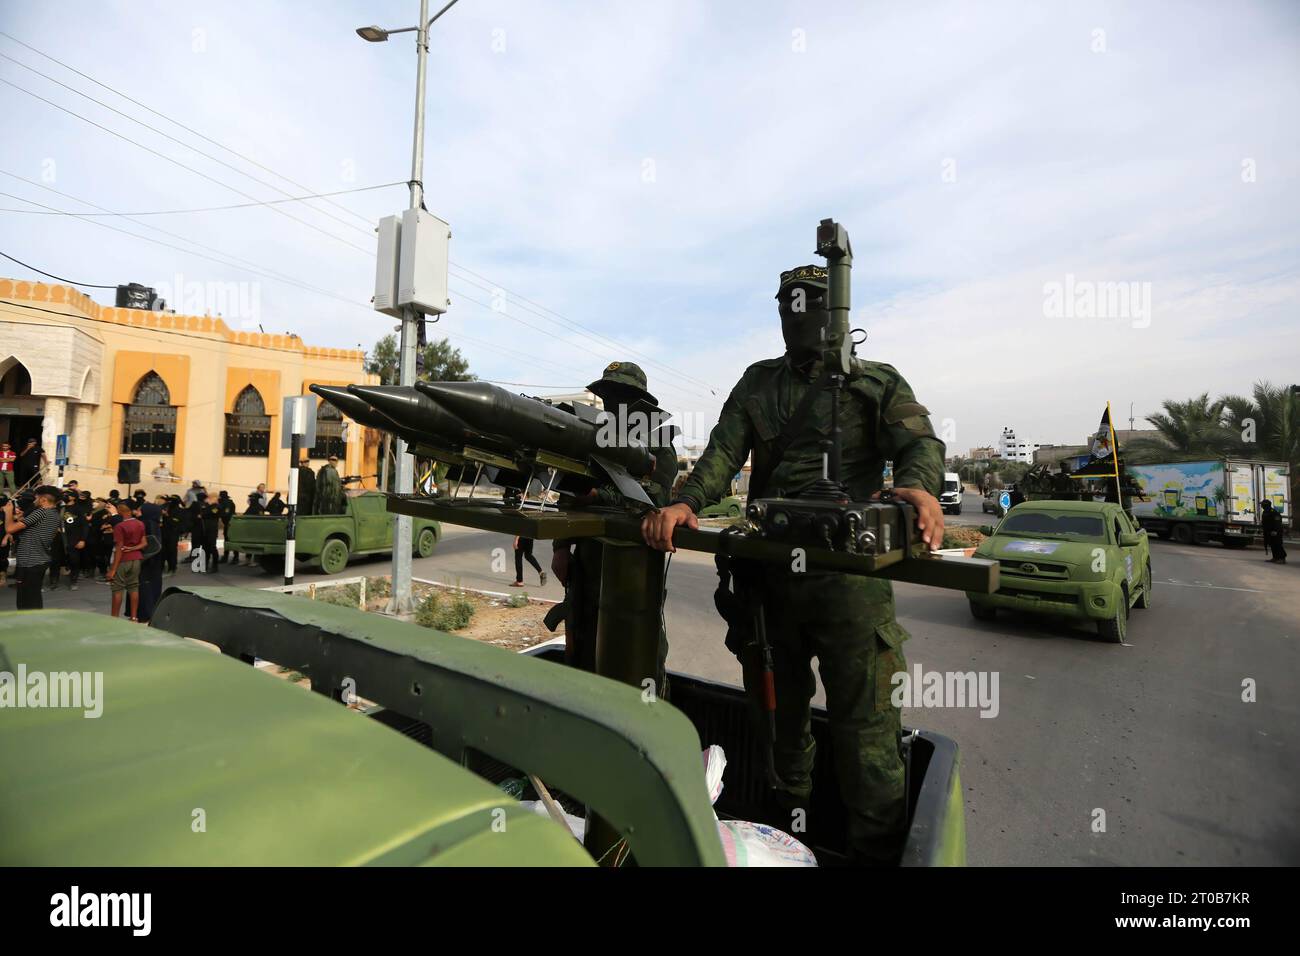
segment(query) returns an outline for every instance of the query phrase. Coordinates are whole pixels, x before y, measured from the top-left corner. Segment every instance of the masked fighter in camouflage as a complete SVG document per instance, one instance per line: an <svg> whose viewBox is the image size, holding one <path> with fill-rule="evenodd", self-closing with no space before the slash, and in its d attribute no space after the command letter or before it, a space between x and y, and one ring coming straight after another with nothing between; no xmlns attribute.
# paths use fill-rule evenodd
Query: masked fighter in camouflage
<svg viewBox="0 0 1300 956"><path fill-rule="evenodd" d="M809 705L816 688L810 660L816 656L825 688L836 770L848 816L848 843L854 858L863 863L891 863L901 850L905 820L904 770L900 754L901 714L891 703L891 676L906 669L901 643L909 636L896 621L891 584L887 580L826 572L796 571L784 565L767 564L759 572L763 585L745 593L762 595L773 658L776 699L775 769L781 780L780 796L792 809L809 807L814 752ZM824 330L828 325L826 268L812 264L782 273L777 294L786 354L750 365L725 403L702 457L670 506L647 515L641 528L648 546L670 551L675 526L697 527L696 512L729 492L731 480L752 452L750 498L796 496L822 476L822 442L830 433L832 392L822 391L793 429L786 429L806 392L820 381ZM937 499L944 467L944 446L934 435L925 409L893 366L855 359L840 398L841 478L852 500L866 500L881 490L885 460L893 461L895 496L915 506L921 537L933 550L942 546L943 516ZM786 447L776 461L777 445Z"/></svg>

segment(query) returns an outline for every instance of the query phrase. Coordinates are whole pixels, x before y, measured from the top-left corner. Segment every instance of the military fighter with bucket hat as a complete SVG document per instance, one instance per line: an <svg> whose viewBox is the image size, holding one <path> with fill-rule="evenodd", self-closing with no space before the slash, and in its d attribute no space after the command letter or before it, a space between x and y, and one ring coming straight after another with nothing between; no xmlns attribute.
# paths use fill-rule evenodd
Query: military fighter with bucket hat
<svg viewBox="0 0 1300 956"><path fill-rule="evenodd" d="M595 671L597 625L603 546L597 539L582 538L577 540L561 539L553 542L552 571L565 587L565 602L548 615L548 624L554 626L563 618L566 631L566 662L587 671ZM658 401L649 391L645 372L635 363L615 361L606 367L600 379L587 386L587 390L601 399L605 411L615 416L621 433L643 429L655 460L655 468L651 479L644 483L647 494L657 508L667 504L678 469L676 450L671 446L671 436L657 428L658 422L637 422L634 417L640 411L633 406L658 406ZM598 485L580 504L622 505L624 498L613 484ZM655 685L658 696L666 696L664 668L667 654L666 633L660 628L659 669Z"/></svg>

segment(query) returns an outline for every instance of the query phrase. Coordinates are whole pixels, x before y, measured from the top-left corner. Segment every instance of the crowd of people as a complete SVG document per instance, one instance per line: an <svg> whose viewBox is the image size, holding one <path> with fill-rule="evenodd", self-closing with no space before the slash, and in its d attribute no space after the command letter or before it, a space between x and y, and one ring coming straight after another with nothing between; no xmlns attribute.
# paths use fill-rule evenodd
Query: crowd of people
<svg viewBox="0 0 1300 956"><path fill-rule="evenodd" d="M227 544L227 528L236 514L280 516L289 508L282 493L269 491L264 483L248 493L242 507L223 488L213 497L198 479L182 494L159 494L151 498L143 489L124 497L117 488L99 498L73 480L61 488L48 484L26 487L40 476L39 458L36 470L16 484L0 477L0 503L5 527L0 535L0 584L17 588L17 610L43 608L43 592L65 587L77 591L82 580L108 583L112 593L112 613L147 623L161 593L163 575L176 573L184 540L198 572L217 573L221 564L252 565L255 557L234 552ZM316 475L305 458L299 468L298 514L339 513L343 510L342 482L337 471L337 458L331 457ZM0 473L12 476L15 459L7 444L0 443ZM161 462L153 477L167 466ZM8 581L12 561L14 581Z"/></svg>

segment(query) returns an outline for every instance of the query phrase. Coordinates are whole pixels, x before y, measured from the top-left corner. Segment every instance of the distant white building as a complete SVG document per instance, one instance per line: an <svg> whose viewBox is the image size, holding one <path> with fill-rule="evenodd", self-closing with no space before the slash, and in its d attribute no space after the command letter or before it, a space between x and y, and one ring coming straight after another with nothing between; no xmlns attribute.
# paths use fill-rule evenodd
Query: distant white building
<svg viewBox="0 0 1300 956"><path fill-rule="evenodd" d="M569 402L578 402L594 406L599 409L603 409L603 401L592 392L584 390L580 392L544 395L540 397L554 404Z"/></svg>
<svg viewBox="0 0 1300 956"><path fill-rule="evenodd" d="M1004 460L1020 462L1032 462L1035 451L1040 447L1038 443L1031 442L1020 439L1012 428L1004 427L998 446L998 457Z"/></svg>

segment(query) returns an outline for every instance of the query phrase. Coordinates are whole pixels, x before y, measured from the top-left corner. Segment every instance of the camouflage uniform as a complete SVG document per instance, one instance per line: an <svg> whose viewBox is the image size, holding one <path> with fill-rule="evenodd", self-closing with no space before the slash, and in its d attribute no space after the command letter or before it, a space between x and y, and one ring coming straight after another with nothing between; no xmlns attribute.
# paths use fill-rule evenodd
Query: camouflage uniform
<svg viewBox="0 0 1300 956"><path fill-rule="evenodd" d="M901 847L905 820L904 772L900 752L901 716L890 700L892 675L907 668L901 644L909 635L896 621L892 589L888 580L825 572L795 573L786 565L765 566L764 603L777 695L775 762L791 806L808 806L814 755L809 703L816 690L810 658L817 657L826 695L836 770L848 818L850 852L862 862L892 862ZM893 366L855 359L839 402L842 454L841 478L854 500L865 500L881 488L885 460L892 460L895 486L941 491L945 447L934 435L925 409ZM785 356L750 365L726 401L707 448L675 499L698 511L729 493L732 480L752 451L754 474L761 475L770 468L773 446L800 399L822 372L819 360L797 369ZM801 434L795 437L763 488L750 487L750 498L797 495L822 476L822 440L830 433L830 391L816 398Z"/></svg>
<svg viewBox="0 0 1300 956"><path fill-rule="evenodd" d="M316 478L315 491L314 514L333 515L345 513L343 488L340 477L333 463L330 462L320 468Z"/></svg>
<svg viewBox="0 0 1300 956"><path fill-rule="evenodd" d="M566 615L566 662L592 672L595 668L596 631L602 567L603 546L599 540L592 538L555 540L553 547L555 551L572 549L569 578L566 588L566 602L575 602ZM614 362L607 367L601 379L587 388L602 397L606 408L612 411L619 402L607 385L623 386L641 393L640 397L657 405L656 399L646 391L647 381L643 371L634 363ZM655 458L655 469L649 480L642 483L647 495L658 508L667 505L678 469L676 449L670 446L650 448ZM613 484L607 483L594 488L596 505L621 506L627 501ZM665 696L667 644L666 632L661 628L659 647L659 672L656 680L659 696Z"/></svg>

